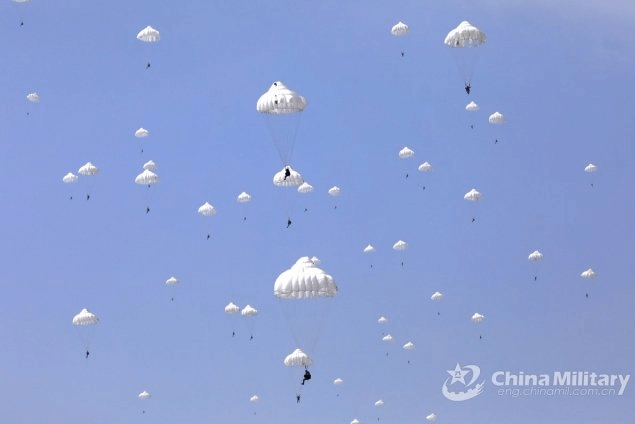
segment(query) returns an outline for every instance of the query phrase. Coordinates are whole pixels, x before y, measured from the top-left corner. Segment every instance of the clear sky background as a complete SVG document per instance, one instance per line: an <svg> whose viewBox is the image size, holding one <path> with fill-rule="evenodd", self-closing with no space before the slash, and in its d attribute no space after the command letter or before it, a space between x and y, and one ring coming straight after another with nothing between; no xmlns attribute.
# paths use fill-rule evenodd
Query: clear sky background
<svg viewBox="0 0 635 424"><path fill-rule="evenodd" d="M500 397L488 380L483 395L462 403L444 399L440 387L457 363L479 365L486 380L496 370L531 373L575 370L622 374L634 373L633 256L635 252L634 147L635 4L630 1L311 1L37 1L23 5L6 0L0 5L0 171L2 287L0 302L0 421L8 423L277 423L422 422L433 411L441 423L630 423L635 411L635 387L628 386L622 397ZM256 101L277 79L306 97L309 103L300 120L291 163L316 190L306 196L280 190L270 180L282 166L265 119L256 112ZM273 296L274 279L302 256L316 256L341 289L333 301L292 310ZM477 53L470 96L466 95L454 52L442 43L446 33L466 19L486 33L489 40ZM312 374L297 405L295 393L302 371L286 369L281 360L294 349L295 323L314 344ZM90 359L84 358L84 336L70 321L84 307L101 319L89 336ZM133 183L144 162L156 161L162 182L148 190ZM60 179L91 160L102 171L71 186ZM229 301L260 310L252 322L222 312ZM159 44L141 43L135 35L148 24L162 32ZM408 37L392 37L389 29L400 20L410 25ZM206 200L216 207L218 215L204 219L196 211ZM486 119L496 110L506 115L507 124L495 129ZM484 194L478 205L462 199L472 187ZM397 153L406 145L416 152L412 160L400 160ZM526 257L537 248L545 255L542 263L530 263ZM250 204L238 204L235 197L244 190L253 195ZM133 132L141 126L151 133L140 145ZM598 275L594 281L579 277L590 266ZM471 115L463 108L473 99L481 110ZM405 252L391 247L399 238L410 244ZM326 193L334 184L343 190L337 200ZM427 160L434 171L420 174L416 167ZM470 321L474 311L487 317L479 326ZM429 299L437 289L446 297L437 304ZM38 105L25 100L32 91L41 95ZM171 275L181 280L176 288L164 285ZM588 162L599 166L594 175L583 172ZM136 397L144 389L153 395L146 403ZM400 348L409 339L417 345L413 352ZM395 338L389 346L380 340L386 331ZM371 255L361 252L370 242L377 250ZM390 320L383 328L376 323L381 314Z"/></svg>

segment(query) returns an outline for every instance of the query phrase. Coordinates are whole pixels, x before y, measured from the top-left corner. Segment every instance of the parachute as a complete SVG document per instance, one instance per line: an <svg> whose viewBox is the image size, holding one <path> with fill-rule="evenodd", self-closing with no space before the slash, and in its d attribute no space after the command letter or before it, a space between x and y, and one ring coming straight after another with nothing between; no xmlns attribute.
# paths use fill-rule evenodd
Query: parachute
<svg viewBox="0 0 635 424"><path fill-rule="evenodd" d="M478 104L473 101L472 101L465 106L466 111L471 112L475 112L480 110L480 108Z"/></svg>
<svg viewBox="0 0 635 424"><path fill-rule="evenodd" d="M138 139L138 145L141 152L142 154L144 150L143 148L142 141L142 140L148 137L150 133L149 132L149 131L141 127L142 128L137 129L134 134L136 136L134 137Z"/></svg>
<svg viewBox="0 0 635 424"><path fill-rule="evenodd" d="M476 27L472 25L467 21L462 21L459 25L448 33L443 42L449 47L454 48L472 48L479 47L487 42L486 35Z"/></svg>
<svg viewBox="0 0 635 424"><path fill-rule="evenodd" d="M432 165L427 162L425 162L418 166L418 171L423 172L430 172L432 169Z"/></svg>
<svg viewBox="0 0 635 424"><path fill-rule="evenodd" d="M341 195L341 189L337 186L332 186L328 191L328 193L330 196L337 197Z"/></svg>
<svg viewBox="0 0 635 424"><path fill-rule="evenodd" d="M137 129L134 134L136 138L144 138L148 136L149 136L149 131L141 127L142 128Z"/></svg>
<svg viewBox="0 0 635 424"><path fill-rule="evenodd" d="M338 288L332 276L327 274L322 270L316 266L314 262L308 257L302 257L289 269L280 274L276 280L274 286L274 295L279 298L284 299L306 299L311 298L334 297L337 293Z"/></svg>
<svg viewBox="0 0 635 424"><path fill-rule="evenodd" d="M503 125L506 121L504 115L499 112L494 112L489 116L488 120L490 124L497 125Z"/></svg>
<svg viewBox="0 0 635 424"><path fill-rule="evenodd" d="M150 186L159 183L160 179L158 175L148 169L144 169L143 172L136 176L135 181L136 184Z"/></svg>
<svg viewBox="0 0 635 424"><path fill-rule="evenodd" d="M391 29L391 34L395 36L400 37L406 35L410 32L408 25L400 21L398 23L394 25Z"/></svg>
<svg viewBox="0 0 635 424"><path fill-rule="evenodd" d="M84 349L86 352L86 358L88 358L89 352L89 348L92 341L92 337L94 332L95 325L99 323L99 318L93 313L89 311L84 307L80 312L73 317L72 321L72 325L80 329L79 333Z"/></svg>
<svg viewBox="0 0 635 424"><path fill-rule="evenodd" d="M328 307L332 303L326 300L332 299L337 295L338 287L333 277L318 267L319 260L305 256L300 258L288 269L284 271L276 278L273 291L275 296L281 301L283 311L287 319L293 340L298 348L309 352L313 351L320 335Z"/></svg>
<svg viewBox="0 0 635 424"><path fill-rule="evenodd" d="M380 399L378 400L373 404L377 407L380 407L384 405L384 401L382 399Z"/></svg>
<svg viewBox="0 0 635 424"><path fill-rule="evenodd" d="M240 307L236 305L232 302L229 303L229 304L225 306L224 311L227 314L235 314L239 312L240 311Z"/></svg>
<svg viewBox="0 0 635 424"><path fill-rule="evenodd" d="M403 349L408 350L414 350L415 348L415 344L413 342L409 341L403 345Z"/></svg>
<svg viewBox="0 0 635 424"><path fill-rule="evenodd" d="M376 249L370 244L368 244L363 250L364 253L372 253L376 251Z"/></svg>
<svg viewBox="0 0 635 424"><path fill-rule="evenodd" d="M414 151L409 148L407 146L405 147L399 151L399 158L404 159L410 158L410 157L414 156Z"/></svg>
<svg viewBox="0 0 635 424"><path fill-rule="evenodd" d="M246 305L241 311L241 315L244 317L249 317L256 316L258 313L257 309L256 309L249 305Z"/></svg>
<svg viewBox="0 0 635 424"><path fill-rule="evenodd" d="M40 102L40 98L38 94L39 93L34 92L32 93L31 93L26 96L27 100L33 103L38 103Z"/></svg>
<svg viewBox="0 0 635 424"><path fill-rule="evenodd" d="M198 208L198 213L206 217L215 215L216 214L216 210L210 203L206 202L203 205Z"/></svg>
<svg viewBox="0 0 635 424"><path fill-rule="evenodd" d="M174 286L178 284L179 284L180 281L175 277L173 276L169 278L165 281L166 286L167 285L170 286Z"/></svg>
<svg viewBox="0 0 635 424"><path fill-rule="evenodd" d="M245 192L241 192L237 197L237 202L240 203L246 203L251 201L251 195Z"/></svg>
<svg viewBox="0 0 635 424"><path fill-rule="evenodd" d="M151 398L151 394L149 392L145 390L138 394L138 398L142 400L147 400Z"/></svg>
<svg viewBox="0 0 635 424"><path fill-rule="evenodd" d="M99 172L99 168L98 168L90 162L87 162L86 164L79 168L78 173L83 176L93 176L98 174Z"/></svg>
<svg viewBox="0 0 635 424"><path fill-rule="evenodd" d="M381 317L377 320L378 324L384 324L388 322L388 319L384 316L379 316Z"/></svg>
<svg viewBox="0 0 635 424"><path fill-rule="evenodd" d="M432 413L426 416L426 420L430 422L435 422L437 418L436 414Z"/></svg>
<svg viewBox="0 0 635 424"><path fill-rule="evenodd" d="M254 326L253 317L257 316L258 314L258 310L250 305L246 305L241 311L241 313L242 317L247 318L246 322L250 333L250 339L253 339L254 330Z"/></svg>
<svg viewBox="0 0 635 424"><path fill-rule="evenodd" d="M95 176L100 172L99 168L94 165L90 162L87 163L78 169L78 174L82 176ZM92 177L87 184L87 195L86 197L88 201L90 197L90 193L94 185Z"/></svg>
<svg viewBox="0 0 635 424"><path fill-rule="evenodd" d="M297 191L302 194L306 194L312 192L313 190L313 186L306 182L303 182L297 189Z"/></svg>
<svg viewBox="0 0 635 424"><path fill-rule="evenodd" d="M94 314L90 312L85 308L73 317L72 321L73 325L77 326L81 326L92 325L97 324L99 321L98 317Z"/></svg>
<svg viewBox="0 0 635 424"><path fill-rule="evenodd" d="M431 300L435 301L439 301L443 299L443 294L440 292L436 291L436 292L432 294L431 299Z"/></svg>
<svg viewBox="0 0 635 424"><path fill-rule="evenodd" d="M340 378L339 377L337 378L333 381L334 386L335 385L339 385L343 384L344 381Z"/></svg>
<svg viewBox="0 0 635 424"><path fill-rule="evenodd" d="M274 185L281 187L297 187L303 185L304 181L300 173L296 171L289 166L285 166L282 170L278 172L274 175L273 180ZM285 177L287 169L289 172L291 174Z"/></svg>
<svg viewBox="0 0 635 424"><path fill-rule="evenodd" d="M472 322L477 323L481 323L485 318L485 316L477 312L473 314L471 318Z"/></svg>
<svg viewBox="0 0 635 424"><path fill-rule="evenodd" d="M481 198L481 193L479 192L475 189L472 189L464 195L464 199L470 201L479 201Z"/></svg>
<svg viewBox="0 0 635 424"><path fill-rule="evenodd" d="M295 144L296 135L299 124L300 111L302 113L307 105L307 101L303 96L288 88L280 81L276 81L271 86L268 91L261 95L257 102L257 111L265 116L269 128L275 145L283 165L289 165Z"/></svg>
<svg viewBox="0 0 635 424"><path fill-rule="evenodd" d="M591 163L589 163L584 169L585 172L590 173L596 172L598 168L597 167L597 166Z"/></svg>
<svg viewBox="0 0 635 424"><path fill-rule="evenodd" d="M249 400L250 402L255 403L253 402L258 402L260 398L259 397L258 395L252 395Z"/></svg>
<svg viewBox="0 0 635 424"><path fill-rule="evenodd" d="M160 41L160 35L159 31L149 25L143 29L137 34L136 38L141 41L145 43L155 43ZM147 63L146 70L151 67L149 59Z"/></svg>
<svg viewBox="0 0 635 424"><path fill-rule="evenodd" d="M393 338L391 334L386 334L386 335L382 337L382 341L387 342L392 342L393 340Z"/></svg>
<svg viewBox="0 0 635 424"><path fill-rule="evenodd" d="M458 26L450 31L446 36L443 43L454 51L461 75L466 85L466 92L468 87L470 87L475 65L476 64L478 48L485 44L487 40L486 35L476 27L471 24L467 21L462 21Z"/></svg>
<svg viewBox="0 0 635 424"><path fill-rule="evenodd" d="M312 364L312 360L310 356L305 353L299 348L296 348L293 352L286 356L283 362L285 366L290 367L308 367Z"/></svg>
<svg viewBox="0 0 635 424"><path fill-rule="evenodd" d="M394 244L392 248L395 250L402 251L407 249L408 245L408 243L402 240L399 240Z"/></svg>
<svg viewBox="0 0 635 424"><path fill-rule="evenodd" d="M539 251L537 250L528 255L528 260L535 262L543 259L543 254Z"/></svg>
<svg viewBox="0 0 635 424"><path fill-rule="evenodd" d="M144 163L143 168L144 170L148 170L153 172L157 170L158 168L158 167L154 161L150 160L148 162Z"/></svg>
<svg viewBox="0 0 635 424"><path fill-rule="evenodd" d="M136 38L141 41L150 43L151 42L158 42L160 39L160 35L159 31L155 29L151 26L148 26L143 29L137 34Z"/></svg>
<svg viewBox="0 0 635 424"><path fill-rule="evenodd" d="M68 184L71 183L75 183L78 181L79 177L71 172L68 172L62 179L63 182Z"/></svg>
<svg viewBox="0 0 635 424"><path fill-rule="evenodd" d="M591 269L593 268L589 268L581 273L580 276L583 278L588 279L592 279L596 278L596 272Z"/></svg>

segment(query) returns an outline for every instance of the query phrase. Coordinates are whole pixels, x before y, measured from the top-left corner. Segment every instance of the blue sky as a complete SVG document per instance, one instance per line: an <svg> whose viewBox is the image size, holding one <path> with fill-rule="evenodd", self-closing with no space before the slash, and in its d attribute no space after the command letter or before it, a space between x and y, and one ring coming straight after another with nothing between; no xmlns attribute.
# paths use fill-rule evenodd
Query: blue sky
<svg viewBox="0 0 635 424"><path fill-rule="evenodd" d="M635 49L629 41L635 22L635 5L626 1L513 1L377 2L196 1L184 2L114 1L91 4L80 1L16 3L6 0L0 6L0 106L3 294L0 298L0 415L5 422L183 423L272 422L421 422L433 411L440 422L543 423L629 422L635 403L630 385L621 397L501 397L488 380L483 394L466 402L452 402L442 397L441 386L456 363L479 365L485 378L498 370L544 373L573 370L630 375L635 354L631 255L635 252L633 114ZM291 163L316 190L304 196L275 188L270 179L283 166L264 119L255 110L256 101L277 79L306 97L309 103L301 117ZM302 256L317 256L341 289L333 302L290 311L272 295L274 279ZM441 41L463 19L485 31L489 41L477 53L470 96L466 95L454 55ZM294 349L295 322L315 341L313 379L303 388L301 404L294 402L301 371L285 369L281 360ZM70 320L84 307L99 315L100 323L90 335L90 358L85 360L83 339ZM153 159L162 182L148 190L133 183L144 162ZM102 171L71 186L60 180L90 160ZM252 323L222 313L229 301L260 310ZM134 37L148 24L162 32L159 44L143 44ZM404 38L391 37L390 28L401 19L412 31ZM486 118L496 110L506 115L506 125L493 129ZM141 126L151 131L141 151L133 132ZM472 187L484 194L478 206L462 199ZM196 211L207 200L219 211L204 219ZM397 154L406 145L416 152L412 160L400 160ZM598 275L593 281L582 279L580 273L591 266ZM534 265L526 257L537 248L545 257ZM234 200L243 190L254 198L244 206ZM469 115L463 107L474 99L481 111ZM410 244L402 253L390 248L400 238ZM477 310L487 318L477 327L469 319ZM343 190L336 200L325 193L335 184ZM435 167L429 174L416 171L423 160ZM384 331L396 338L389 347L380 340ZM429 299L437 289L446 297L438 304ZM145 389L153 395L145 404L136 397ZM38 105L25 100L30 92L40 93ZM163 284L172 275L182 282L174 288ZM372 256L361 252L369 242L378 250ZM400 349L410 339L417 345L413 352ZM593 175L582 171L591 162L599 167ZM382 314L390 320L384 328L375 321Z"/></svg>

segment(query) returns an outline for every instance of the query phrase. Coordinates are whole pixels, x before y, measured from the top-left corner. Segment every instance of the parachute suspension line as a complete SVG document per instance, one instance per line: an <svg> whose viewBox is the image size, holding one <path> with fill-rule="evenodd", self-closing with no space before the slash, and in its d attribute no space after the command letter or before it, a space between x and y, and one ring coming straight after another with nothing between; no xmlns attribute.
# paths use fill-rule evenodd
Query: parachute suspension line
<svg viewBox="0 0 635 424"><path fill-rule="evenodd" d="M298 116L263 116L267 128L270 136L273 141L279 157L283 166L287 166L291 165L291 161L300 124L301 113L297 113ZM285 126L281 125L274 120L287 120L282 124L288 124Z"/></svg>

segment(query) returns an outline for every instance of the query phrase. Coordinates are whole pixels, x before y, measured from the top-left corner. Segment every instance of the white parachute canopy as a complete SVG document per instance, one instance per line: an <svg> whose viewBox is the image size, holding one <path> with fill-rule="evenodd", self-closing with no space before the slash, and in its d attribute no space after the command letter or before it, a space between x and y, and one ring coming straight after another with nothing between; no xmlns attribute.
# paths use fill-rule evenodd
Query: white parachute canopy
<svg viewBox="0 0 635 424"><path fill-rule="evenodd" d="M284 358L284 365L288 367L307 367L312 364L312 360L309 356L300 349L298 348Z"/></svg>
<svg viewBox="0 0 635 424"><path fill-rule="evenodd" d="M393 340L393 338L391 334L386 334L386 335L382 337L382 341L387 342L392 342Z"/></svg>
<svg viewBox="0 0 635 424"><path fill-rule="evenodd" d="M259 401L259 396L257 395L252 395L249 400L249 401L253 403L254 402L255 402Z"/></svg>
<svg viewBox="0 0 635 424"><path fill-rule="evenodd" d="M437 415L434 413L432 413L426 416L426 420L430 422L435 422L437 419Z"/></svg>
<svg viewBox="0 0 635 424"><path fill-rule="evenodd" d="M153 160L150 160L145 163L144 162L143 168L144 170L148 170L153 172L157 170L159 168Z"/></svg>
<svg viewBox="0 0 635 424"><path fill-rule="evenodd" d="M341 195L341 189L337 186L333 186L328 190L328 194L334 197L337 197Z"/></svg>
<svg viewBox="0 0 635 424"><path fill-rule="evenodd" d="M382 399L380 399L378 400L373 404L377 407L380 407L384 405L384 401Z"/></svg>
<svg viewBox="0 0 635 424"><path fill-rule="evenodd" d="M302 194L306 194L312 192L314 188L313 187L313 186L306 182L303 182L297 189L297 191Z"/></svg>
<svg viewBox="0 0 635 424"><path fill-rule="evenodd" d="M439 301L443 299L443 294L440 292L436 291L436 292L432 294L431 299L431 300L435 301Z"/></svg>
<svg viewBox="0 0 635 424"><path fill-rule="evenodd" d="M333 382L334 385L340 385L344 383L343 379L342 379L338 377L339 378L336 378Z"/></svg>
<svg viewBox="0 0 635 424"><path fill-rule="evenodd" d="M458 26L450 31L446 36L444 40L444 44L452 48L472 48L479 47L487 42L486 34L481 31L467 21L462 21Z"/></svg>
<svg viewBox="0 0 635 424"><path fill-rule="evenodd" d="M141 127L135 131L135 137L140 138L144 138L148 136L149 135L149 131Z"/></svg>
<svg viewBox="0 0 635 424"><path fill-rule="evenodd" d="M309 257L305 256L298 259L294 265L289 269L281 273L276 280L274 286L274 295L279 298L284 299L302 299L311 298L334 297L337 293L338 288L333 277L325 272L316 265Z"/></svg>
<svg viewBox="0 0 635 424"><path fill-rule="evenodd" d="M476 312L472 315L471 320L475 323L481 323L485 318L485 316L477 312Z"/></svg>
<svg viewBox="0 0 635 424"><path fill-rule="evenodd" d="M528 260L533 261L539 261L543 259L543 255L540 251L536 250L535 251L528 255Z"/></svg>
<svg viewBox="0 0 635 424"><path fill-rule="evenodd" d="M482 196L480 192L475 189L472 189L464 195L464 199L470 201L476 201L480 200Z"/></svg>
<svg viewBox="0 0 635 424"><path fill-rule="evenodd" d="M472 101L465 106L466 111L473 112L479 111L480 109L479 105L473 101Z"/></svg>
<svg viewBox="0 0 635 424"><path fill-rule="evenodd" d="M380 324L384 324L388 322L388 319L384 316L380 316L377 321L379 325Z"/></svg>
<svg viewBox="0 0 635 424"><path fill-rule="evenodd" d="M83 176L93 176L98 174L99 172L99 168L94 165L90 162L87 162L86 164L79 168L78 173Z"/></svg>
<svg viewBox="0 0 635 424"><path fill-rule="evenodd" d="M494 112L489 116L488 120L490 124L496 125L500 125L505 124L506 120L503 114L499 112Z"/></svg>
<svg viewBox="0 0 635 424"><path fill-rule="evenodd" d="M96 315L84 308L79 313L74 316L72 320L72 324L76 326L80 326L93 325L98 323L99 319Z"/></svg>
<svg viewBox="0 0 635 424"><path fill-rule="evenodd" d="M179 280L175 277L173 276L169 278L165 281L166 286L167 285L173 286L179 284Z"/></svg>
<svg viewBox="0 0 635 424"><path fill-rule="evenodd" d="M239 312L241 308L232 302L231 302L225 306L224 311L225 313L230 314L235 314Z"/></svg>
<svg viewBox="0 0 635 424"><path fill-rule="evenodd" d="M237 197L237 202L240 203L246 203L251 201L251 195L245 192L241 192Z"/></svg>
<svg viewBox="0 0 635 424"><path fill-rule="evenodd" d="M363 250L364 253L372 253L376 251L376 249L370 244L368 244Z"/></svg>
<svg viewBox="0 0 635 424"><path fill-rule="evenodd" d="M400 159L406 159L411 157L414 156L414 151L409 148L407 146L400 150L398 154Z"/></svg>
<svg viewBox="0 0 635 424"><path fill-rule="evenodd" d="M361 424L361 421L356 418L355 418L349 423L352 424Z"/></svg>
<svg viewBox="0 0 635 424"><path fill-rule="evenodd" d="M68 172L62 179L63 182L66 183L75 183L78 181L79 177L71 172Z"/></svg>
<svg viewBox="0 0 635 424"><path fill-rule="evenodd" d="M143 29L137 34L137 39L144 42L158 42L160 39L160 35L159 31L155 29L152 26L148 26Z"/></svg>
<svg viewBox="0 0 635 424"><path fill-rule="evenodd" d="M423 172L430 172L432 169L432 165L426 161L420 165L419 164L418 171Z"/></svg>
<svg viewBox="0 0 635 424"><path fill-rule="evenodd" d="M598 168L597 167L597 166L591 163L589 163L584 169L585 172L590 173L596 172Z"/></svg>
<svg viewBox="0 0 635 424"><path fill-rule="evenodd" d="M146 400L151 398L151 394L148 391L144 390L138 394L138 398L142 400Z"/></svg>
<svg viewBox="0 0 635 424"><path fill-rule="evenodd" d="M297 113L303 111L307 104L306 100L303 96L288 88L280 81L275 81L270 87L268 91L261 95L257 102L257 111L261 113L277 115Z"/></svg>
<svg viewBox="0 0 635 424"><path fill-rule="evenodd" d="M415 344L413 342L409 341L403 345L403 349L408 350L414 350L415 348Z"/></svg>
<svg viewBox="0 0 635 424"><path fill-rule="evenodd" d="M402 251L407 249L408 245L408 243L402 240L399 240L394 244L392 248L395 250Z"/></svg>
<svg viewBox="0 0 635 424"><path fill-rule="evenodd" d="M304 182L301 174L293 169L289 166L285 166L282 170L278 172L274 175L273 180L274 185L281 187L297 187L301 186ZM286 171L288 170L290 175L286 176Z"/></svg>
<svg viewBox="0 0 635 424"><path fill-rule="evenodd" d="M27 100L33 103L38 103L40 102L40 98L38 94L35 92L31 93L30 93L26 96Z"/></svg>
<svg viewBox="0 0 635 424"><path fill-rule="evenodd" d="M588 269L584 271L579 275L583 278L590 279L596 278L596 273L591 269L593 268L588 268Z"/></svg>
<svg viewBox="0 0 635 424"><path fill-rule="evenodd" d="M138 175L137 175L135 179L135 183L141 185L148 185L148 186L156 184L160 182L160 179L158 175L148 169L144 169L144 171Z"/></svg>
<svg viewBox="0 0 635 424"><path fill-rule="evenodd" d="M198 213L204 216L212 216L216 214L216 210L210 203L206 202L203 205L198 208Z"/></svg>
<svg viewBox="0 0 635 424"><path fill-rule="evenodd" d="M407 24L406 24L401 21L398 22L398 23L394 25L391 29L391 34L395 36L402 36L407 35L410 31L410 30Z"/></svg>
<svg viewBox="0 0 635 424"><path fill-rule="evenodd" d="M249 305L246 305L241 311L241 315L245 317L247 317L256 316L258 313L257 309L256 309Z"/></svg>

